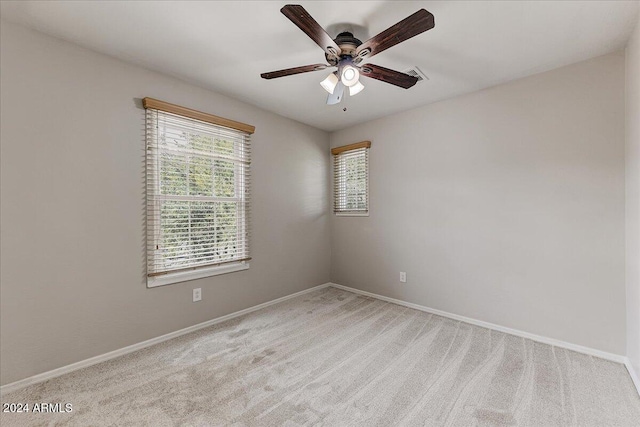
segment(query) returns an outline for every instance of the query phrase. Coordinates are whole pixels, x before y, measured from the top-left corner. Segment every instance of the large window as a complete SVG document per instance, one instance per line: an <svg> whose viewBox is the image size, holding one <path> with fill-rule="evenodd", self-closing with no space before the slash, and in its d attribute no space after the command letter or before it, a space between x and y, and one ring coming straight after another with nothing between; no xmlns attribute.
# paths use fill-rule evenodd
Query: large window
<svg viewBox="0 0 640 427"><path fill-rule="evenodd" d="M151 287L249 268L249 245L250 135L252 127L147 98L145 98L146 120L147 235L147 285ZM244 125L240 130L215 123Z"/></svg>
<svg viewBox="0 0 640 427"><path fill-rule="evenodd" d="M370 141L363 141L363 142L335 148L331 149L334 159L334 212L338 215L365 216L369 213L368 155L371 144Z"/></svg>

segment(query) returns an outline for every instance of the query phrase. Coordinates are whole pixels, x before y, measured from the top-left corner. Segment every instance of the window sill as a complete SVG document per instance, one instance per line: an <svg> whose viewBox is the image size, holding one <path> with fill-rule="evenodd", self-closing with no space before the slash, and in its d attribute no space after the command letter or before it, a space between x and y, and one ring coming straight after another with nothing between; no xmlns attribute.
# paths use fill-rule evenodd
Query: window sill
<svg viewBox="0 0 640 427"><path fill-rule="evenodd" d="M221 266L217 266L199 269L191 271L171 273L159 276L147 277L147 288L157 287L177 283L203 278L218 275L230 273L249 269L249 262L240 262L238 263L230 264Z"/></svg>
<svg viewBox="0 0 640 427"><path fill-rule="evenodd" d="M337 213L334 214L337 216L343 216L362 217L367 217L369 216L369 212L350 212L352 213L347 212L339 213L341 212Z"/></svg>

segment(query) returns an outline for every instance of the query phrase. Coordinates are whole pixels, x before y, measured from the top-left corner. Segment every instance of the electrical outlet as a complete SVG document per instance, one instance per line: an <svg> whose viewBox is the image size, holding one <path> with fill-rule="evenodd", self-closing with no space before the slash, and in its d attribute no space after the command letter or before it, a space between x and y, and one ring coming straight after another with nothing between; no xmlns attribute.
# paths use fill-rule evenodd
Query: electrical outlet
<svg viewBox="0 0 640 427"><path fill-rule="evenodd" d="M196 302L201 300L202 298L201 288L194 288L193 291L193 302Z"/></svg>
<svg viewBox="0 0 640 427"><path fill-rule="evenodd" d="M400 282L402 283L406 283L407 279L406 278L406 272L400 272Z"/></svg>

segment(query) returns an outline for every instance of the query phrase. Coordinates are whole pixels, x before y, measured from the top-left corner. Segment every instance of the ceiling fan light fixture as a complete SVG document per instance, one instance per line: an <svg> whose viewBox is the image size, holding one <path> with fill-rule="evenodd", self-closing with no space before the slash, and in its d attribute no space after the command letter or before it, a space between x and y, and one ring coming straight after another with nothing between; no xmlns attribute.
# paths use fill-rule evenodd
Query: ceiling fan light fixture
<svg viewBox="0 0 640 427"><path fill-rule="evenodd" d="M280 9L281 13L315 42L324 51L327 64L316 64L296 67L260 74L263 79L272 79L326 69L328 67L338 67L337 71L328 76L321 82L321 86L329 93L327 104L332 105L341 102L345 87L349 87L350 96L355 95L363 90L364 86L359 81L360 74L401 88L408 89L417 83L418 77L371 64L368 59L417 35L435 27L435 17L425 9L421 9L378 34L363 43L352 35L352 31L342 31L334 40L311 16L301 5L289 4ZM360 67L363 62L367 64Z"/></svg>
<svg viewBox="0 0 640 427"><path fill-rule="evenodd" d="M355 85L349 87L349 95L352 96L353 96L361 92L364 88L365 87L361 82L357 81Z"/></svg>
<svg viewBox="0 0 640 427"><path fill-rule="evenodd" d="M336 74L337 73L331 73L320 83L323 88L330 94L333 94L336 86L339 80Z"/></svg>
<svg viewBox="0 0 640 427"><path fill-rule="evenodd" d="M341 74L341 80L345 86L350 87L356 85L359 81L359 71L354 67L350 65L347 65L343 67Z"/></svg>

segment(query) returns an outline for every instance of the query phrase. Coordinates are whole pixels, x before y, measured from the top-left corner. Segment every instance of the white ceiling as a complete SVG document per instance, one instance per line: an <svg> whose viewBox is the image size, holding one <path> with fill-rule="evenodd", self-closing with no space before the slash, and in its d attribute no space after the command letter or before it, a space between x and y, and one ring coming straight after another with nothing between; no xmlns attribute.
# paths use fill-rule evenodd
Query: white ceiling
<svg viewBox="0 0 640 427"><path fill-rule="evenodd" d="M435 28L376 56L369 62L401 71L417 65L430 79L406 90L371 79L360 79L366 86L364 91L336 106L325 105L326 93L318 83L330 72L326 70L271 80L260 79L260 73L297 66L324 62L324 52L278 10L291 1L172 1L150 2L87 1L83 2L43 1L1 2L1 13L3 18L112 56L162 72L264 108L307 124L329 131L494 85L624 48L638 15L638 1L298 1L333 37L349 23L356 36L364 41L423 7L435 15Z"/></svg>

